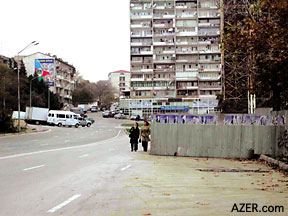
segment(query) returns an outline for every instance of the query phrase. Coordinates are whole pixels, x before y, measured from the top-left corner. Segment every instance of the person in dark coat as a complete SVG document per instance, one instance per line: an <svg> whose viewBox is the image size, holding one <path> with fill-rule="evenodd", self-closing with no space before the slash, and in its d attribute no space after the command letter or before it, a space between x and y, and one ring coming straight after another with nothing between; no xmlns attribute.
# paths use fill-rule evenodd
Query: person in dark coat
<svg viewBox="0 0 288 216"><path fill-rule="evenodd" d="M131 151L133 151L134 149L135 153L138 149L138 142L140 134L140 131L138 127L138 123L136 122L135 121L133 128L132 126L129 132L130 134L129 133L131 147Z"/></svg>

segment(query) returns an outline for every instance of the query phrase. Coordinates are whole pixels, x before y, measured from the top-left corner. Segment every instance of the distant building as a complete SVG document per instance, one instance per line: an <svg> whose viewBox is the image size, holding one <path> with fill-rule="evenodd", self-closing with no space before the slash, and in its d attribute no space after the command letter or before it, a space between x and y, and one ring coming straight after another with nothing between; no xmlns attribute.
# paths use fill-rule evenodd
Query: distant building
<svg viewBox="0 0 288 216"><path fill-rule="evenodd" d="M112 86L113 87L117 90L116 95L119 96L123 95L124 93L125 92L130 91L130 72L128 71L121 70L117 71L109 73L108 78L108 79Z"/></svg>
<svg viewBox="0 0 288 216"><path fill-rule="evenodd" d="M0 55L0 64L4 64L9 66L10 58L6 57L7 56Z"/></svg>
<svg viewBox="0 0 288 216"><path fill-rule="evenodd" d="M45 81L49 81L51 85L49 89L54 93L58 95L60 99L60 102L64 104L71 104L72 102L72 92L74 91L75 87L76 70L74 66L64 61L56 56L52 56L48 54L45 54L38 52L27 56L21 56L19 60L22 60L25 66L27 74L27 76L34 75L36 71L35 68L37 67L35 61L35 60L44 59L51 60L51 62L54 62L54 68L51 68L51 71L54 73L50 75L50 79L48 80L45 79Z"/></svg>

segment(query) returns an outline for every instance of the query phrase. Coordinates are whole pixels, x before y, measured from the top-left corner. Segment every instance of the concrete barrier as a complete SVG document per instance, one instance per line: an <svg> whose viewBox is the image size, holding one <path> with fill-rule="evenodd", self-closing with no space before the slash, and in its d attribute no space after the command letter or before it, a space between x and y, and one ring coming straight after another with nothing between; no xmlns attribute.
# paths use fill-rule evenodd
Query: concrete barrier
<svg viewBox="0 0 288 216"><path fill-rule="evenodd" d="M227 125L200 125L178 124L164 124L153 122L151 128L151 149L150 154L157 155L168 155L172 156L176 154L180 156L206 157L225 158L247 158L251 157L251 153L269 155L274 157L279 155L279 150L277 144L277 140L280 133L286 128L283 126L263 126Z"/></svg>

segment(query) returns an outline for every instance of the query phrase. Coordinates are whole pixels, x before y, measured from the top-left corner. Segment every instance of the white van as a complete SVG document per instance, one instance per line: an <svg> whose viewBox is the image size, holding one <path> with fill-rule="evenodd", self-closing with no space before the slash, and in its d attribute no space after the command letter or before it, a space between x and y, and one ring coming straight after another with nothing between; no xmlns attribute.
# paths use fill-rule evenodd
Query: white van
<svg viewBox="0 0 288 216"><path fill-rule="evenodd" d="M57 125L58 127L65 126L74 126L77 128L80 126L79 122L77 119L77 114L74 113L69 111L57 111L51 110L48 112L47 119L47 123L50 125Z"/></svg>

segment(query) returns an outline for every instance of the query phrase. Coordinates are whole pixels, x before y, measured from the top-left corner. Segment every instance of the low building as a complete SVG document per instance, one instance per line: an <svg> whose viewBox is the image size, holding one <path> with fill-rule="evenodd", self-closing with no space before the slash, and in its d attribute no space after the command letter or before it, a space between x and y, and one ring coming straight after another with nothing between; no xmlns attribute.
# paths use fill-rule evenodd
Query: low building
<svg viewBox="0 0 288 216"><path fill-rule="evenodd" d="M118 96L118 97L123 95L124 93L125 92L130 91L130 73L129 71L119 70L120 71L111 72L109 73L108 78L108 79L112 86L113 87L116 89L116 94L114 95Z"/></svg>
<svg viewBox="0 0 288 216"><path fill-rule="evenodd" d="M120 104L119 109L126 115L139 115L147 118L153 114L209 114L217 112L216 107L218 106L218 102L213 99L210 100L209 98L205 99L201 99L197 98L196 99L182 98L165 98L143 99L135 99L120 99Z"/></svg>

